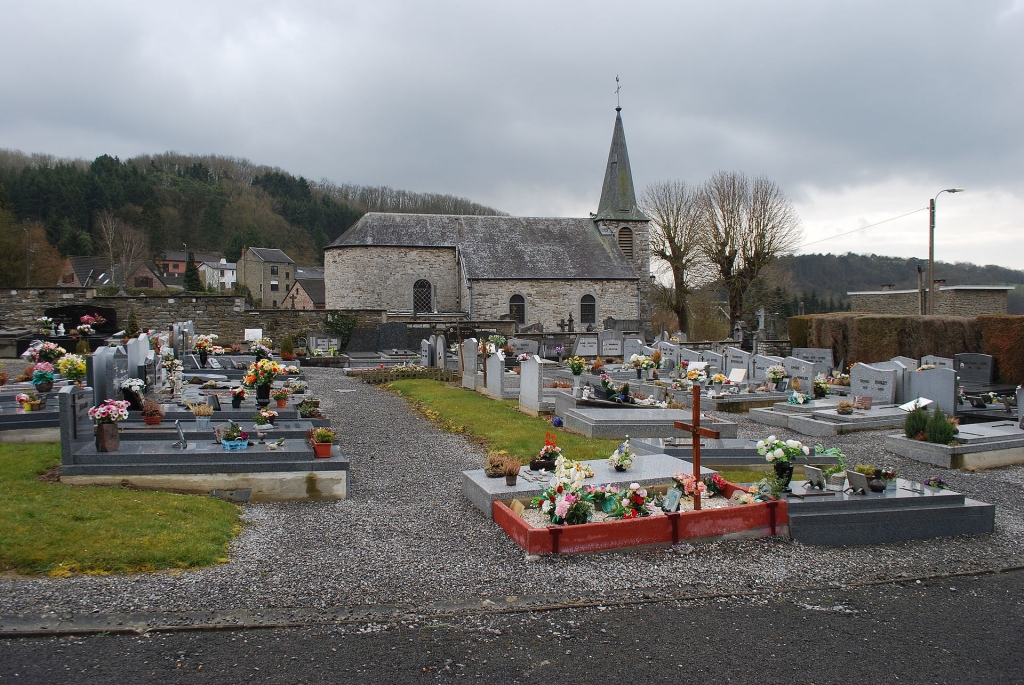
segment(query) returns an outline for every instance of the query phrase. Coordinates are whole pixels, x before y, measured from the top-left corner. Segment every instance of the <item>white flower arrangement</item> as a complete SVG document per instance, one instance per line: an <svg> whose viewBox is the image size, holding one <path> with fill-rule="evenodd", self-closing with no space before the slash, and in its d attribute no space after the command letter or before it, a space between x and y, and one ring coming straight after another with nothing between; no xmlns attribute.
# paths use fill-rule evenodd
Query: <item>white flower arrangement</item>
<svg viewBox="0 0 1024 685"><path fill-rule="evenodd" d="M781 441L772 435L764 440L759 441L756 445L759 454L765 457L766 461L771 463L778 462L790 462L801 456L808 456L810 453L810 447L803 445L800 441L794 440Z"/></svg>
<svg viewBox="0 0 1024 685"><path fill-rule="evenodd" d="M138 393L142 393L146 387L146 383L142 379L134 378L129 378L121 382L120 386L122 390L127 390Z"/></svg>
<svg viewBox="0 0 1024 685"><path fill-rule="evenodd" d="M766 378L772 382L777 383L785 379L787 375L785 368L781 365L771 365L765 370Z"/></svg>
<svg viewBox="0 0 1024 685"><path fill-rule="evenodd" d="M608 464L613 467L621 467L626 469L630 468L636 456L630 450L629 438L627 435L626 438L612 454L608 459Z"/></svg>

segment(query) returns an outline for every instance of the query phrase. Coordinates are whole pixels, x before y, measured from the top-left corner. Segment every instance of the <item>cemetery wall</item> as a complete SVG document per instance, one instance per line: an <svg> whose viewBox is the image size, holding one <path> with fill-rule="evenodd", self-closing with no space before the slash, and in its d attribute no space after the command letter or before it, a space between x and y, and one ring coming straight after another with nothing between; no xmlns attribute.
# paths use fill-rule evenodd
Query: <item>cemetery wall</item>
<svg viewBox="0 0 1024 685"><path fill-rule="evenodd" d="M1007 293L1005 289L988 290L984 289L949 288L937 291L935 313L940 316L975 316L983 314L1006 314ZM855 293L850 293L852 308L858 311L881 314L914 315L920 314L918 290Z"/></svg>
<svg viewBox="0 0 1024 685"><path fill-rule="evenodd" d="M1024 316L1006 315L984 315L976 318L981 331L982 343L982 351L996 357L996 371L1000 382L1020 384L1024 383Z"/></svg>
<svg viewBox="0 0 1024 685"><path fill-rule="evenodd" d="M509 313L509 298L515 294L523 295L526 303L525 321L527 325L539 322L543 324L545 331L558 331L557 323L572 314L578 332L586 327L581 324L580 299L587 294L595 296L597 313L595 329L603 328L601 322L609 316L618 319L639 319L637 280L561 280L473 280L471 311L474 319L496 319Z"/></svg>
<svg viewBox="0 0 1024 685"><path fill-rule="evenodd" d="M325 251L325 300L328 309L360 309L364 308L411 311L413 307L413 286L417 280L424 279L430 282L434 289L434 309L441 312L453 312L462 310L459 300L459 282L460 278L455 249L450 247L391 247L374 245L370 246L350 246Z"/></svg>
<svg viewBox="0 0 1024 685"><path fill-rule="evenodd" d="M266 335L278 339L287 333L300 334L319 328L326 312L322 310L291 310L275 309L245 310L244 299L231 296L175 297L96 297L92 289L35 288L0 291L0 326L35 328L35 319L43 314L46 308L85 303L91 303L98 307L110 307L117 311L118 323L123 325L133 305L141 327L163 331L174 322L194 319L198 331L215 333L220 336L219 342L226 345L243 340L245 328L263 328ZM378 310L342 310L348 314L356 315L357 326L373 326L385 320L385 312Z"/></svg>

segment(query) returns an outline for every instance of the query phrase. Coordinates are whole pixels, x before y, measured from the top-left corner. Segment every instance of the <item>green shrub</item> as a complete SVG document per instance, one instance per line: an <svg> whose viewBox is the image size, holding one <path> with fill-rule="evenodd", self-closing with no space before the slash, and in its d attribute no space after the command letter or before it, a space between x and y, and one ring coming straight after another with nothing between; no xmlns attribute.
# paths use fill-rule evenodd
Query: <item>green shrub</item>
<svg viewBox="0 0 1024 685"><path fill-rule="evenodd" d="M281 353L286 354L294 354L294 344L292 339L290 335L286 335L280 342L280 349Z"/></svg>
<svg viewBox="0 0 1024 685"><path fill-rule="evenodd" d="M87 340L81 338L76 345L75 353L81 355L90 355L92 352L91 348Z"/></svg>
<svg viewBox="0 0 1024 685"><path fill-rule="evenodd" d="M923 432L925 432L929 421L929 414L924 408L917 408L908 413L904 423L904 431L907 438L915 439Z"/></svg>
<svg viewBox="0 0 1024 685"><path fill-rule="evenodd" d="M941 408L936 408L929 418L926 427L926 434L928 442L946 445L952 441L955 429Z"/></svg>

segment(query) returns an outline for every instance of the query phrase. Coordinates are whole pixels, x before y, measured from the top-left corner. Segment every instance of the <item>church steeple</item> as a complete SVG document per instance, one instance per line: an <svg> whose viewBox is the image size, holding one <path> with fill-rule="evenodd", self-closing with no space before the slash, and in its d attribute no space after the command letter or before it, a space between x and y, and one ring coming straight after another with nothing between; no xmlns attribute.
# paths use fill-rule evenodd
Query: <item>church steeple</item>
<svg viewBox="0 0 1024 685"><path fill-rule="evenodd" d="M594 217L596 221L620 220L627 221L650 221L638 207L635 194L621 116L621 107L617 106L615 123L598 212Z"/></svg>

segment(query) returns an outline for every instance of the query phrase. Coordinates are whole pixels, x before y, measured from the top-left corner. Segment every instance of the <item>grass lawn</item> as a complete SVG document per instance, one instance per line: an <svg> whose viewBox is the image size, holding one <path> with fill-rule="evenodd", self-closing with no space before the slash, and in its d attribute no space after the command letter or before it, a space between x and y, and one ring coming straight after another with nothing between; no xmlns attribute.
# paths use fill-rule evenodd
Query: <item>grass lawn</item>
<svg viewBox="0 0 1024 685"><path fill-rule="evenodd" d="M591 439L551 427L549 420L526 416L516 410L518 402L514 400L496 401L474 392L452 387L438 381L426 380L404 380L391 383L388 387L414 402L425 415L447 431L468 433L492 450L505 450L525 463L536 454L543 445L546 431L557 434L557 442L563 449L566 456L575 460L606 459L617 447L619 441ZM764 470L720 470L723 477L734 483L756 482L763 478L768 469L767 465Z"/></svg>
<svg viewBox="0 0 1024 685"><path fill-rule="evenodd" d="M99 574L194 568L225 562L229 543L239 528L239 507L213 498L109 487L75 487L40 481L38 477L60 462L60 446L50 444L0 445L0 557L0 570L12 570L25 574L45 574L58 577L84 573Z"/></svg>
<svg viewBox="0 0 1024 685"><path fill-rule="evenodd" d="M504 450L526 463L543 448L546 431L557 435L556 441L567 458L575 460L607 459L618 446L619 441L591 439L553 427L548 419L530 417L517 411L518 402L514 400L496 401L471 391L448 386L439 381L425 380L402 380L391 383L388 387L415 402L427 417L436 422L444 429L453 432L465 432L481 442L490 450Z"/></svg>

